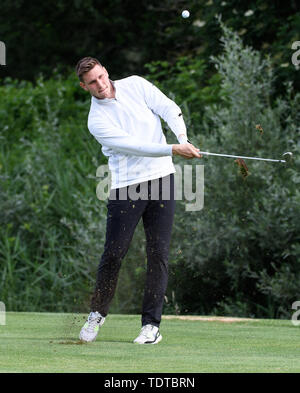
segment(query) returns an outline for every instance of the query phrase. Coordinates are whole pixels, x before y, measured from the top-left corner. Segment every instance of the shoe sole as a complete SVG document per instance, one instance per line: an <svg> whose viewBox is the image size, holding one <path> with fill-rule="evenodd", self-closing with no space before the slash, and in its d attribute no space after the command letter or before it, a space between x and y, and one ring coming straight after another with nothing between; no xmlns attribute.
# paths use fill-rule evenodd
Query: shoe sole
<svg viewBox="0 0 300 393"><path fill-rule="evenodd" d="M147 342L143 343L135 342L134 340L134 344L145 345L154 345L159 343L162 339L162 335L160 334L156 339L154 342Z"/></svg>
<svg viewBox="0 0 300 393"><path fill-rule="evenodd" d="M79 336L79 340L85 343L90 343L96 341L96 338L91 340L86 340L80 337Z"/></svg>

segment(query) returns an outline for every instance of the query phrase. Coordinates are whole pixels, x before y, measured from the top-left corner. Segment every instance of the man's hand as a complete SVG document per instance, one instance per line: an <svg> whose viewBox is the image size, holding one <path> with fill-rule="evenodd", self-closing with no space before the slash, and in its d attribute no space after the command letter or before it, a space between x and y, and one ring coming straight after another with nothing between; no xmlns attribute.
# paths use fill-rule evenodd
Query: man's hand
<svg viewBox="0 0 300 393"><path fill-rule="evenodd" d="M172 145L172 154L175 155L179 155L187 159L196 158L200 158L203 156L199 154L200 149L196 148L196 147L189 143L185 143L183 144L176 144Z"/></svg>

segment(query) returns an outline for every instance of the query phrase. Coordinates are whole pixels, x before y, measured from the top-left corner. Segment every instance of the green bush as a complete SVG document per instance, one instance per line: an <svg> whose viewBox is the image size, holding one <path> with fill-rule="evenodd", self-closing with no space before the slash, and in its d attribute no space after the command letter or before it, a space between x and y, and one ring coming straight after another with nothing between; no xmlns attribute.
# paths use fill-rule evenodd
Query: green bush
<svg viewBox="0 0 300 393"><path fill-rule="evenodd" d="M0 105L1 117L0 185L1 189L0 204L1 208L0 257L1 270L0 283L0 297L9 310L43 311L69 311L73 309L82 309L94 275L95 266L100 254L105 232L104 212L105 208L104 203L97 200L95 196L96 182L95 175L97 167L103 162L98 144L94 143L87 129L86 122L89 105L87 97L82 98L77 81L73 75L65 81L58 76L45 82L40 78L35 85L6 79L1 87L1 96L5 96Z"/></svg>
<svg viewBox="0 0 300 393"><path fill-rule="evenodd" d="M299 152L299 112L300 94L294 92L291 84L287 84L286 96L271 100L274 79L271 61L261 57L257 51L243 45L237 34L222 25L224 51L219 57L212 59L222 79L220 96L221 102L206 106L201 129L192 125L189 129L189 138L205 151L254 156L282 158L282 152L291 151L295 154L292 166L247 160L250 175L244 179L233 159L205 157L201 161L205 166L205 202L203 211L187 213L182 202L178 207L173 236L172 267L170 278L169 292L174 291L177 307L181 313L191 313L265 317L289 317L291 310L291 304L299 298L300 260L299 236L300 230L299 156L295 153ZM262 125L263 133L258 131L256 125Z"/></svg>

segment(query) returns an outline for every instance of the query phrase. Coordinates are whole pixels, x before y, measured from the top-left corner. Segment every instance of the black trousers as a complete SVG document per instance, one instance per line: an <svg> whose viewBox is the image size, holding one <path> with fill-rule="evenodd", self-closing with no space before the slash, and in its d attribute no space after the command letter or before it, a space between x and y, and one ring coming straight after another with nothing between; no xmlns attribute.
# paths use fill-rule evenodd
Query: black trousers
<svg viewBox="0 0 300 393"><path fill-rule="evenodd" d="M147 269L142 310L142 326L149 324L160 326L164 298L168 280L168 257L175 206L174 189L174 174L162 178L121 189L114 190L114 199L112 193L108 201L106 239L103 253L99 264L95 289L91 303L91 311L97 311L106 317L115 292L121 263L127 252L138 222L142 218L146 237ZM137 200L135 191L141 196Z"/></svg>

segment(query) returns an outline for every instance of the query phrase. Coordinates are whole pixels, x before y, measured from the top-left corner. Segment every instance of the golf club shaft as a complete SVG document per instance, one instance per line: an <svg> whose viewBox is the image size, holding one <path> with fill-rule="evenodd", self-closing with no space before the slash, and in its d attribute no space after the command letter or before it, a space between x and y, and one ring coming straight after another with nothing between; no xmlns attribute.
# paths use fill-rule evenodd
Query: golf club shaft
<svg viewBox="0 0 300 393"><path fill-rule="evenodd" d="M207 152L200 151L199 154L206 155L216 156L232 158L236 158L247 159L264 161L277 162L285 163L287 161L283 160L271 159L266 158L254 157L241 156L235 155L222 154Z"/></svg>

